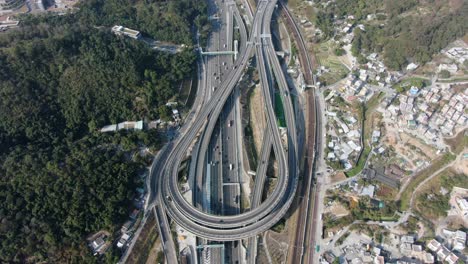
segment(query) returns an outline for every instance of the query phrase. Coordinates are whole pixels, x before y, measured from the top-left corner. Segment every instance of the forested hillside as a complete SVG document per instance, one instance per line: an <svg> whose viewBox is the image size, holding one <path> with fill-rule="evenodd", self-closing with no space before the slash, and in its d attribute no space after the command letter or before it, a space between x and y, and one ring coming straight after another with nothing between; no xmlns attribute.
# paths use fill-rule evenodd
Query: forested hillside
<svg viewBox="0 0 468 264"><path fill-rule="evenodd" d="M113 0L109 1L95 0L88 0L83 3L80 18L82 24L100 25L111 26L117 24L125 25L128 27L138 29L144 34L148 35L158 40L162 40L169 41L181 44L188 44L192 43L193 34L191 34L192 26L197 26L201 34L206 35L209 28L207 22L206 1L200 0L183 0L171 1L149 0Z"/></svg>
<svg viewBox="0 0 468 264"><path fill-rule="evenodd" d="M352 53L363 63L365 59L363 55L375 52L383 54L386 66L394 70L399 70L411 61L422 63L429 62L433 55L453 41L465 35L468 31L468 1L452 0L447 1L433 0L337 0L327 5L320 7L316 16L316 24L323 32L326 39L334 36L335 32L333 23L335 19L339 19L352 15L356 24L362 23L365 27L365 31L355 27L354 32L355 36L352 43ZM374 15L375 19L368 20L367 15ZM320 0L319 3L328 1Z"/></svg>
<svg viewBox="0 0 468 264"><path fill-rule="evenodd" d="M126 120L158 119L158 109L177 94L180 81L192 77L195 67L195 53L189 50L173 55L152 50L142 42L113 35L108 26L119 24L139 29L150 36L163 40L191 44L192 21L202 21L206 6L191 0L173 0L168 3L155 1L91 0L82 3L78 12L61 16L46 15L37 17L29 16L24 18L19 29L0 34L0 202L0 262L33 263L44 261L48 263L91 263L97 261L86 247L84 237L101 229L116 230L128 214L133 193L136 186L135 177L144 166L142 162L130 161L126 152L144 144L159 147L163 136L153 132L118 133L105 135L96 132L101 126ZM110 251L103 260L115 264L117 255Z"/></svg>

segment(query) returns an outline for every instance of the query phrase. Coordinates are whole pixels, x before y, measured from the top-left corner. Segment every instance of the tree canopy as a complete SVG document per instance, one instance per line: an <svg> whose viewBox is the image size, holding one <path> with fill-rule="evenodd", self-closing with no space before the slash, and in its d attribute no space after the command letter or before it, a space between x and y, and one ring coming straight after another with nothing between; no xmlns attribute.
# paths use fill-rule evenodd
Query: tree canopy
<svg viewBox="0 0 468 264"><path fill-rule="evenodd" d="M129 154L142 146L159 147L164 137L156 131L106 134L96 133L101 126L128 120L167 118L167 111L161 110L169 99L176 98L181 81L192 78L195 68L195 53L188 49L174 55L153 50L143 42L114 35L110 30L111 25L118 24L137 29L159 40L191 44L194 31L192 22L205 29L205 3L187 0L159 1L88 0L83 2L77 12L61 16L57 15L23 16L20 28L0 34L0 200L0 262L15 262L88 263L97 261L86 247L84 237L101 229L115 231L128 215L137 183L136 177L146 164L131 160ZM110 251L108 261L115 260Z"/></svg>
<svg viewBox="0 0 468 264"><path fill-rule="evenodd" d="M383 55L386 66L393 70L400 70L410 61L415 61L419 63L425 63L431 60L433 54L437 53L451 42L465 35L468 31L468 2L462 1L456 6L443 1L391 0L382 1L374 0L337 0L319 9L316 19L316 24L322 30L325 40L334 35L332 20L340 19L353 14L355 24L360 23L365 26L365 30L361 30L357 26L354 30L355 37L352 44L353 55L359 58L363 57L359 61L365 62L364 55L373 52L377 52ZM378 20L374 21L366 19L369 14L377 15Z"/></svg>

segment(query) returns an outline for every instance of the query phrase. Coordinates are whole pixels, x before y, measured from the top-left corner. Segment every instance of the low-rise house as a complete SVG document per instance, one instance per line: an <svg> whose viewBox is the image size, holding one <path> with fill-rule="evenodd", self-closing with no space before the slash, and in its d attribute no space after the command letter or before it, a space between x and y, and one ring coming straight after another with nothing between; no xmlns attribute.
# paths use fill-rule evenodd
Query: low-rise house
<svg viewBox="0 0 468 264"><path fill-rule="evenodd" d="M349 131L349 129L347 125L341 122L340 121L340 125L343 131L343 133L347 134Z"/></svg>
<svg viewBox="0 0 468 264"><path fill-rule="evenodd" d="M453 264L457 263L457 262L459 258L453 253L452 253L444 260L449 264Z"/></svg>
<svg viewBox="0 0 468 264"><path fill-rule="evenodd" d="M148 123L148 129L156 129L158 126L163 124L162 120L161 119L157 119L159 120L151 121Z"/></svg>
<svg viewBox="0 0 468 264"><path fill-rule="evenodd" d="M434 239L430 240L427 244L427 247L433 252L437 252L441 246L441 243Z"/></svg>
<svg viewBox="0 0 468 264"><path fill-rule="evenodd" d="M125 233L130 230L133 225L134 222L129 220L125 222L121 229L121 232L124 233Z"/></svg>
<svg viewBox="0 0 468 264"><path fill-rule="evenodd" d="M372 134L372 141L373 143L377 143L381 135L381 132L378 130L374 130Z"/></svg>
<svg viewBox="0 0 468 264"><path fill-rule="evenodd" d="M462 211L464 211L468 212L468 203L467 199L463 198L456 197L456 201L459 207Z"/></svg>
<svg viewBox="0 0 468 264"><path fill-rule="evenodd" d="M436 130L434 129L428 129L425 133L424 135L430 140L432 140L436 138L438 134Z"/></svg>
<svg viewBox="0 0 468 264"><path fill-rule="evenodd" d="M400 238L401 243L405 243L414 244L415 240L416 239L412 236L408 235L405 235Z"/></svg>
<svg viewBox="0 0 468 264"><path fill-rule="evenodd" d="M351 149L358 152L361 151L362 148L353 141L348 141L347 143Z"/></svg>
<svg viewBox="0 0 468 264"><path fill-rule="evenodd" d="M460 112L456 111L452 116L451 120L455 122L460 118L461 114Z"/></svg>
<svg viewBox="0 0 468 264"><path fill-rule="evenodd" d="M413 244L412 247L413 254L417 253L415 254L417 254L423 251L423 249L421 245L417 245Z"/></svg>
<svg viewBox="0 0 468 264"><path fill-rule="evenodd" d="M102 127L104 128L101 128L100 132L104 132L102 133L108 132L112 132L117 131L117 125L115 124L111 124L113 125L109 125Z"/></svg>
<svg viewBox="0 0 468 264"><path fill-rule="evenodd" d="M360 135L359 131L355 130L352 130L347 133L347 137L352 138L358 138Z"/></svg>
<svg viewBox="0 0 468 264"><path fill-rule="evenodd" d="M406 70L410 71L412 70L416 70L414 69L418 68L419 65L418 65L414 63L411 63L407 65Z"/></svg>
<svg viewBox="0 0 468 264"><path fill-rule="evenodd" d="M427 124L429 119L428 115L426 113L422 113L418 115L417 121L422 124Z"/></svg>
<svg viewBox="0 0 468 264"><path fill-rule="evenodd" d="M141 37L141 33L138 31L124 27L119 25L114 25L116 26L112 27L112 32L117 35L121 35L129 37L134 39L138 39Z"/></svg>
<svg viewBox="0 0 468 264"><path fill-rule="evenodd" d="M412 244L408 243L401 243L400 246L400 250L401 254L406 255L410 255L412 250Z"/></svg>
<svg viewBox="0 0 468 264"><path fill-rule="evenodd" d="M366 186L362 189L361 194L363 196L368 196L372 198L374 195L375 190L375 186L373 185L369 185L367 186Z"/></svg>
<svg viewBox="0 0 468 264"><path fill-rule="evenodd" d="M139 121L128 121L122 122L117 124L117 129L120 130L142 130L143 128L143 121L141 120Z"/></svg>
<svg viewBox="0 0 468 264"><path fill-rule="evenodd" d="M451 252L444 246L442 245L437 252L437 256L439 261L443 261L444 260L449 256Z"/></svg>
<svg viewBox="0 0 468 264"><path fill-rule="evenodd" d="M351 163L347 160L343 160L345 161L342 161L343 167L344 165L345 170L348 170L352 168L352 167Z"/></svg>
<svg viewBox="0 0 468 264"><path fill-rule="evenodd" d="M117 247L121 248L125 246L130 239L131 235L132 234L127 233L123 233L117 244Z"/></svg>
<svg viewBox="0 0 468 264"><path fill-rule="evenodd" d="M462 112L463 112L463 111L465 107L465 106L463 102L458 101L456 105L454 107L457 111Z"/></svg>
<svg viewBox="0 0 468 264"><path fill-rule="evenodd" d="M432 264L436 261L435 260L434 256L430 253L425 253L423 259L424 263L428 264Z"/></svg>
<svg viewBox="0 0 468 264"><path fill-rule="evenodd" d="M92 241L90 245L92 249L95 254L102 253L102 249L104 249L105 241L105 236L103 235L101 235L98 237L93 241Z"/></svg>
<svg viewBox="0 0 468 264"><path fill-rule="evenodd" d="M461 125L465 125L467 118L468 117L466 117L462 115L463 116L459 116L461 117L457 120L457 124Z"/></svg>
<svg viewBox="0 0 468 264"><path fill-rule="evenodd" d="M443 70L447 70L448 71L452 74L455 74L458 70L458 68L456 64L440 64L438 69L439 71L439 72Z"/></svg>

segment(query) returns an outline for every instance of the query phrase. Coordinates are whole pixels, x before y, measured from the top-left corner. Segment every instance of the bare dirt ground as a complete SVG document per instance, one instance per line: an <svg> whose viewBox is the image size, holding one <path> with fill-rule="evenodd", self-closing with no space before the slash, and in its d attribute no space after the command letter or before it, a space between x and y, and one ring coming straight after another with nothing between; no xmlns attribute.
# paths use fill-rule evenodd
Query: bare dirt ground
<svg viewBox="0 0 468 264"><path fill-rule="evenodd" d="M460 158L462 159L457 159L453 165L452 164L452 169L457 172L466 175L468 175L468 159L466 159ZM468 148L465 147L463 151L466 153L468 150Z"/></svg>
<svg viewBox="0 0 468 264"><path fill-rule="evenodd" d="M324 210L324 213L330 213L336 216L337 217L341 217L345 216L349 214L349 212L342 204L337 202L333 202L331 205Z"/></svg>
<svg viewBox="0 0 468 264"><path fill-rule="evenodd" d="M154 214L150 214L140 235L135 242L133 249L128 258L126 262L130 264L137 263L145 263L148 257L152 251L154 245L154 241L159 237L156 228L156 222Z"/></svg>
<svg viewBox="0 0 468 264"><path fill-rule="evenodd" d="M331 183L333 183L341 181L346 179L346 177L344 173L342 172L338 172L334 174L331 177Z"/></svg>
<svg viewBox="0 0 468 264"><path fill-rule="evenodd" d="M467 145L468 137L468 136L465 135L468 133L468 129L466 128L465 128L460 131L454 136L449 138L444 138L445 143L449 146L451 151L456 154L463 150L468 144Z"/></svg>
<svg viewBox="0 0 468 264"><path fill-rule="evenodd" d="M432 159L436 158L436 154L435 149L425 144L411 136L405 133L400 133L400 136L404 143L405 141L406 145L408 143L415 146L424 152L425 155L430 156L428 157Z"/></svg>
<svg viewBox="0 0 468 264"><path fill-rule="evenodd" d="M161 250L161 242L159 237L158 237L150 251L149 255L147 259L146 264L152 264L157 263L157 260L158 254Z"/></svg>
<svg viewBox="0 0 468 264"><path fill-rule="evenodd" d="M260 263L269 263L269 261L264 248L262 245L259 245L257 252L258 252L257 255L257 262Z"/></svg>
<svg viewBox="0 0 468 264"><path fill-rule="evenodd" d="M412 170L417 168L416 161L430 161L437 158L436 150L432 147L422 142L413 136L406 133L399 132L397 128L385 122L385 130L386 132L383 141L386 145L394 147L395 151L399 157L406 161L406 169Z"/></svg>
<svg viewBox="0 0 468 264"><path fill-rule="evenodd" d="M263 135L266 127L266 122L264 110L263 105L264 105L262 96L260 86L257 86L253 91L251 96L250 105L250 110L251 108L250 114L252 131L254 140L255 148L258 151L260 151L263 139Z"/></svg>
<svg viewBox="0 0 468 264"><path fill-rule="evenodd" d="M376 194L379 198L387 200L394 200L395 197L398 192L398 190L388 187L384 185L380 185L378 190Z"/></svg>
<svg viewBox="0 0 468 264"><path fill-rule="evenodd" d="M273 263L286 263L288 254L289 244L285 241L288 241L289 232L287 231L289 230L287 224L286 227L281 233L277 233L272 231L269 231L265 234L266 242L268 245L268 249Z"/></svg>

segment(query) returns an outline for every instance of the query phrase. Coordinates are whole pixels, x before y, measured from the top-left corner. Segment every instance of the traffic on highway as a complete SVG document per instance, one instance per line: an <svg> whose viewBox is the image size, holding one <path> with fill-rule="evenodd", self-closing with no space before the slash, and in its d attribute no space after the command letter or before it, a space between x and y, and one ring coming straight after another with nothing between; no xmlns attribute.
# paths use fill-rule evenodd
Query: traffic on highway
<svg viewBox="0 0 468 264"><path fill-rule="evenodd" d="M299 167L298 162L298 142L304 142L303 129L298 129L295 112L287 81L273 44L271 29L271 20L277 5L277 0L258 0L254 12L247 2L248 10L251 14L249 30L234 1L221 0L212 2L209 6L211 17L216 17L212 34L198 65L198 94L184 124L170 143L165 146L153 163L151 177L148 183L150 192L147 208L155 208L154 212L159 222L159 230L163 235L163 247L169 263L177 263L177 254L172 240L168 216L182 228L198 237L200 245L209 248L211 240L225 245L211 248L227 248L230 261L234 263L242 263L238 245L241 239L248 239L247 255L250 262L255 260L256 252L256 236L269 229L284 217L292 203L298 186ZM249 66L253 56L255 57L267 122L259 155L254 187L250 197L250 209L242 211L240 206L241 184L246 173L243 163L242 134L238 84ZM272 192L262 201L269 159L273 152L278 168L278 180ZM180 167L189 160L188 179L192 194L191 200L186 198L180 188ZM275 92L276 88L283 104L286 127L280 130L275 111ZM204 253L212 262L223 257L214 250L210 254ZM240 38L234 38L234 27L238 30ZM230 55L231 50L235 50L234 56Z"/></svg>

